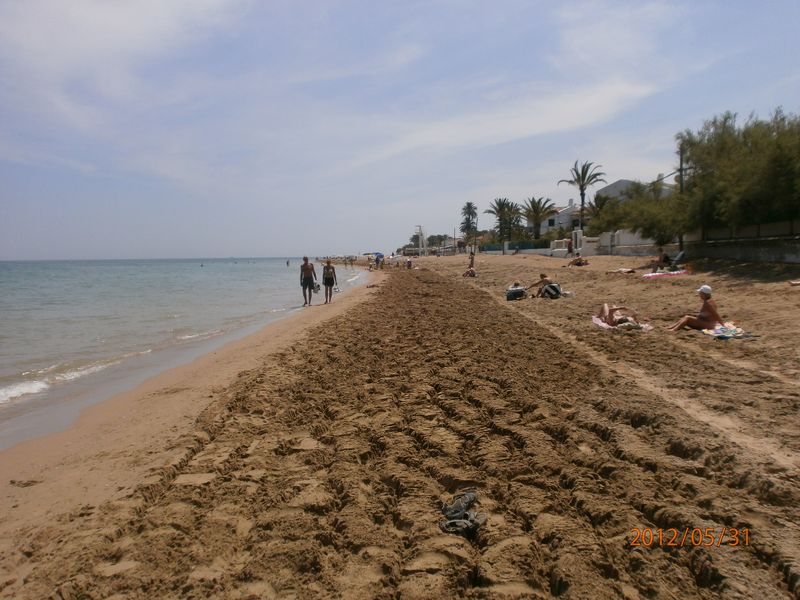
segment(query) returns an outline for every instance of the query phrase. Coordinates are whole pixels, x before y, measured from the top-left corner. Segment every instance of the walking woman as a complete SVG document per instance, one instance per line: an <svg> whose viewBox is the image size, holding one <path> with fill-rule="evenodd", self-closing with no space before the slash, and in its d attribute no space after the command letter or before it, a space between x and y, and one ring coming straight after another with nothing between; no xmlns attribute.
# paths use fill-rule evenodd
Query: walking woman
<svg viewBox="0 0 800 600"><path fill-rule="evenodd" d="M325 288L325 304L332 302L333 287L338 285L335 268L332 264L332 260L328 259L325 266L323 266L323 284Z"/></svg>

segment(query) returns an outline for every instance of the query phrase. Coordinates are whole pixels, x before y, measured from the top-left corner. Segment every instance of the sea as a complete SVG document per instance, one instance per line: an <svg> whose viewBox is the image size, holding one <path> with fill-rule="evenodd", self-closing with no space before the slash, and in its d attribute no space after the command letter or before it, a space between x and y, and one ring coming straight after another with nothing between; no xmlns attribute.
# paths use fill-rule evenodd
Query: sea
<svg viewBox="0 0 800 600"><path fill-rule="evenodd" d="M299 279L299 257L272 258L46 261L0 262L0 450L27 439L66 428L85 407L132 388L161 371L183 364L228 342L254 332L274 320L304 309ZM366 277L361 270L337 266L338 288L343 291L363 283ZM314 304L324 302L323 292L315 295ZM315 265L321 282L321 263Z"/></svg>

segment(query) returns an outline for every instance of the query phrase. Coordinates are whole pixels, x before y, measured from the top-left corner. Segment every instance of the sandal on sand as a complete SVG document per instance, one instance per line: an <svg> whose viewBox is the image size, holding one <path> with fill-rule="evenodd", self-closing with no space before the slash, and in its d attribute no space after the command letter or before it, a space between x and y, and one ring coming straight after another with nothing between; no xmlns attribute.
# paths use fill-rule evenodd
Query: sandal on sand
<svg viewBox="0 0 800 600"><path fill-rule="evenodd" d="M465 513L463 518L447 520L440 523L440 528L446 533L460 534L467 536L474 534L477 530L486 520L486 516L482 514L477 514L471 511Z"/></svg>
<svg viewBox="0 0 800 600"><path fill-rule="evenodd" d="M452 504L442 503L442 512L449 521L463 519L468 510L477 500L477 494L474 492L464 492L454 496Z"/></svg>

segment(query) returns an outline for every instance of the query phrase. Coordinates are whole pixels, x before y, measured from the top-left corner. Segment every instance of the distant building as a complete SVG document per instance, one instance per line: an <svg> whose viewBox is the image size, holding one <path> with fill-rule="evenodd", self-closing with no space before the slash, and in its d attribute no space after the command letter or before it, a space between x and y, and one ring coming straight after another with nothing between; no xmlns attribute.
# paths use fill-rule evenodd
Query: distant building
<svg viewBox="0 0 800 600"><path fill-rule="evenodd" d="M620 179L600 189L594 191L595 196L601 195L608 198L615 199L625 199L625 193L635 182L631 180L624 179Z"/></svg>
<svg viewBox="0 0 800 600"><path fill-rule="evenodd" d="M623 201L628 199L626 193L635 182L631 180L624 179L620 179L594 192L594 196L603 196L612 199L617 199ZM659 174L658 179L662 179L662 184L660 195L662 199L672 194L675 190L675 185L668 183L663 179L663 175Z"/></svg>

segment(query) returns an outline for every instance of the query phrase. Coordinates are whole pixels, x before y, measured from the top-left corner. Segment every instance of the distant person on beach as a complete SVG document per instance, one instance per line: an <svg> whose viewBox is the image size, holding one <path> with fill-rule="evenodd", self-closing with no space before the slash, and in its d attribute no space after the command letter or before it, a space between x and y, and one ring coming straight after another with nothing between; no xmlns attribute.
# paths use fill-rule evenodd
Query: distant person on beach
<svg viewBox="0 0 800 600"><path fill-rule="evenodd" d="M637 313L631 309L624 306L610 306L604 302L597 316L605 323L613 328L623 324L640 325Z"/></svg>
<svg viewBox="0 0 800 600"><path fill-rule="evenodd" d="M300 267L300 279L304 300L304 306L310 306L314 289L314 285L317 277L313 263L309 263L308 256L303 256L303 262Z"/></svg>
<svg viewBox="0 0 800 600"><path fill-rule="evenodd" d="M290 266L290 262L288 259L286 262L286 266L288 267Z"/></svg>
<svg viewBox="0 0 800 600"><path fill-rule="evenodd" d="M406 261L406 268L408 269L412 269L412 259L410 258L409 257Z"/></svg>
<svg viewBox="0 0 800 600"><path fill-rule="evenodd" d="M659 247L658 250L659 251L658 255L651 263L652 272L655 273L661 268L665 268L671 266L671 260L668 254L664 251L662 247Z"/></svg>
<svg viewBox="0 0 800 600"><path fill-rule="evenodd" d="M464 272L463 277L474 277L478 276L476 271L473 267L470 267Z"/></svg>
<svg viewBox="0 0 800 600"><path fill-rule="evenodd" d="M567 251L566 255L569 256L573 256L573 243L571 237L568 241L567 246Z"/></svg>
<svg viewBox="0 0 800 600"><path fill-rule="evenodd" d="M571 267L569 266L584 266L589 264L589 261L583 258L579 252L575 254L577 255L565 266Z"/></svg>
<svg viewBox="0 0 800 600"><path fill-rule="evenodd" d="M712 290L709 285L702 285L696 291L703 301L700 311L695 315L686 315L670 326L667 329L671 331L678 331L688 327L689 328L701 330L706 329L714 329L717 325L721 325L723 322L720 316L715 302L711 299Z"/></svg>
<svg viewBox="0 0 800 600"><path fill-rule="evenodd" d="M325 288L325 302L326 304L332 301L333 287L338 285L335 268L332 264L330 259L328 259L325 266L323 266L323 284Z"/></svg>

